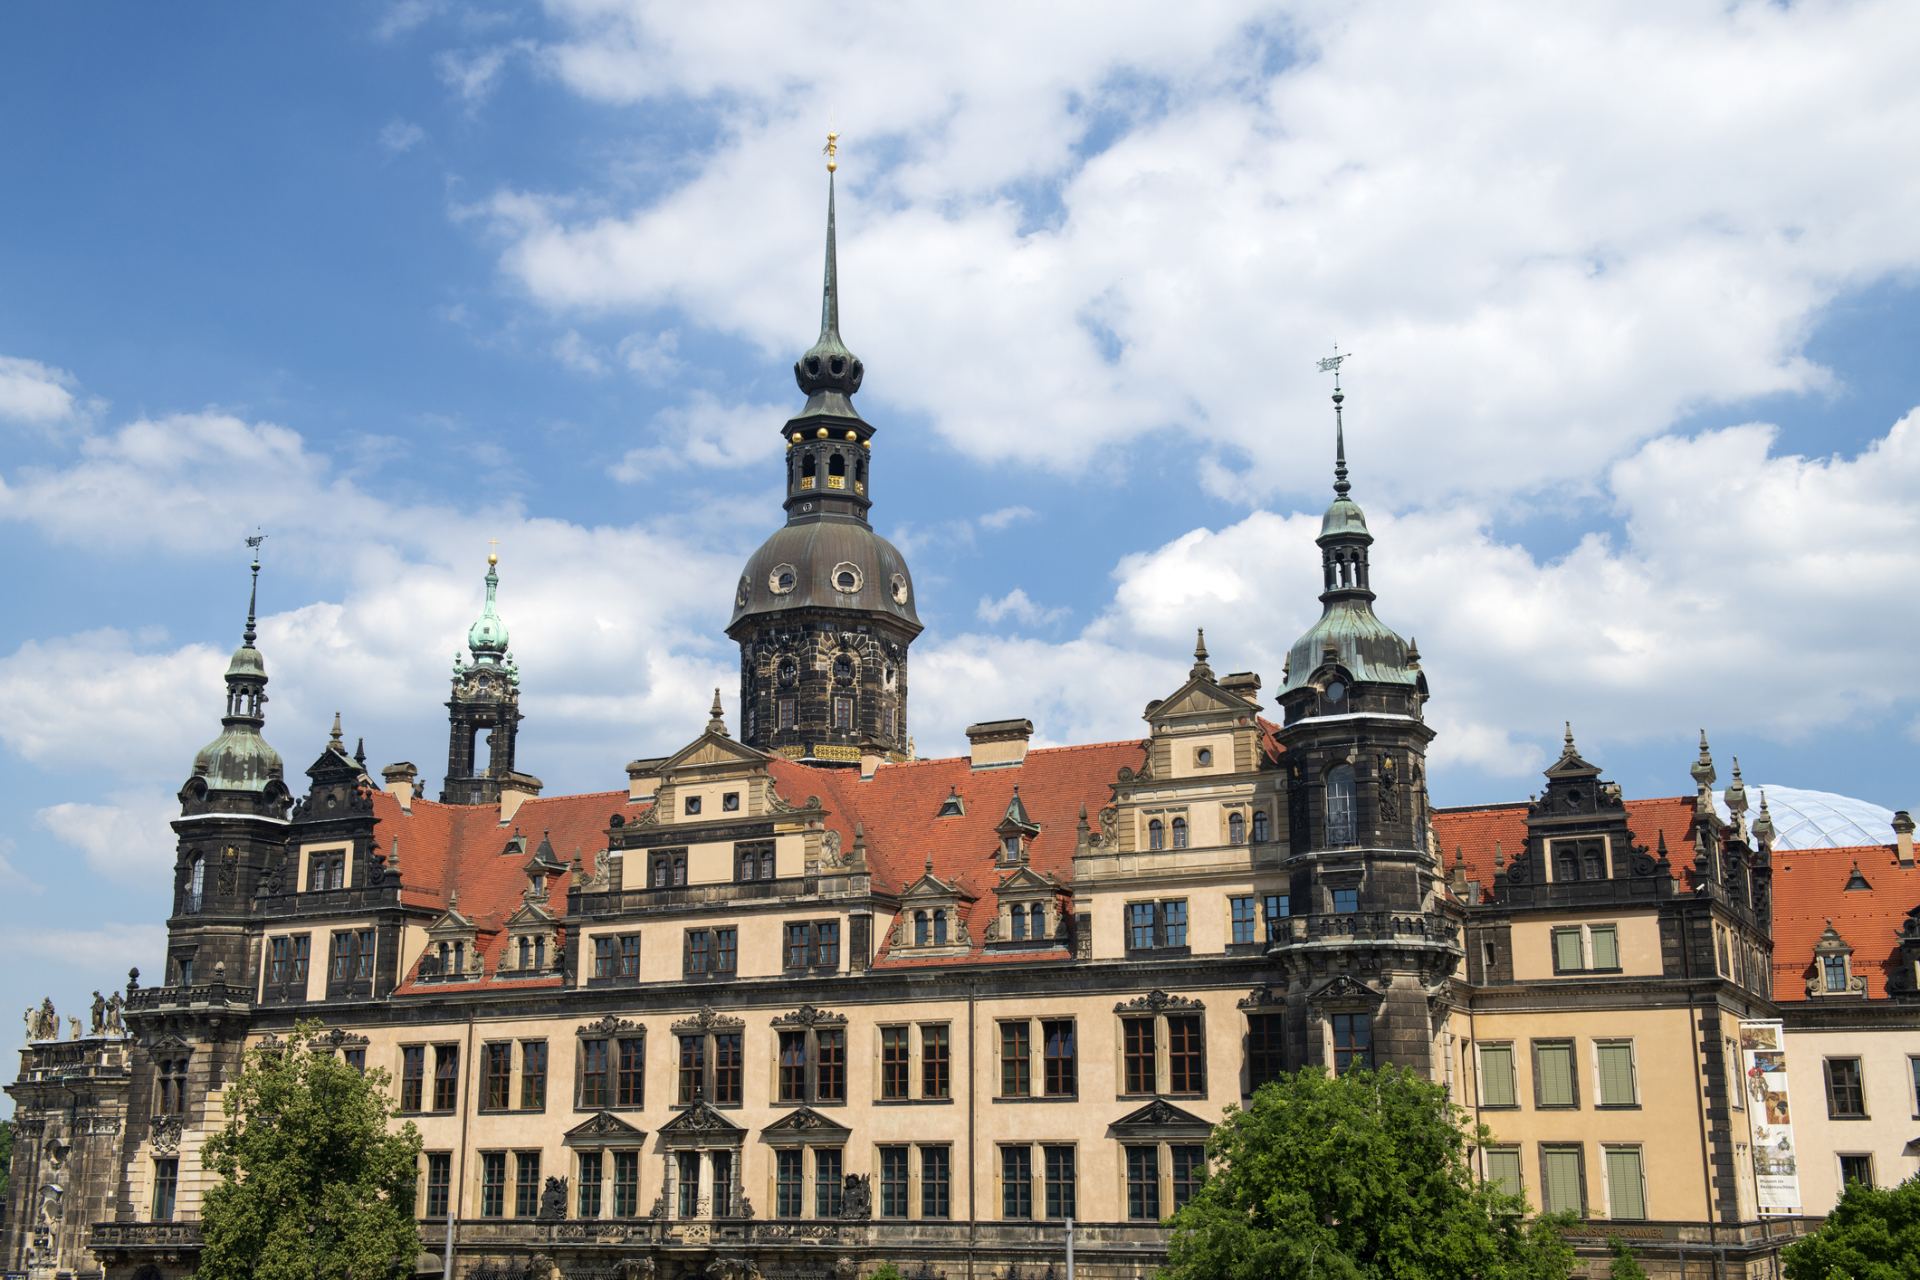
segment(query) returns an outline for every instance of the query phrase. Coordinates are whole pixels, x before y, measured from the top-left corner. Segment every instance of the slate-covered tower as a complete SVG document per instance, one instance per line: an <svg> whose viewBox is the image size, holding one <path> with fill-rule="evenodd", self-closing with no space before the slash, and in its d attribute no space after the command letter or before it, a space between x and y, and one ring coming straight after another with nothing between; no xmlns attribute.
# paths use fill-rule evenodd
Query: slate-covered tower
<svg viewBox="0 0 1920 1280"><path fill-rule="evenodd" d="M870 527L872 426L861 418L849 400L862 384L863 366L839 334L832 144L829 139L829 194L822 318L819 338L794 366L797 383L808 398L800 413L781 429L786 448L787 522L751 556L738 583L728 633L741 647L741 739L752 747L818 763L858 764L863 756L904 759L907 745L907 647L922 630L907 564L899 551Z"/></svg>
<svg viewBox="0 0 1920 1280"><path fill-rule="evenodd" d="M519 709L519 674L509 647L508 629L496 609L499 580L497 554L489 554L483 614L471 626L468 635L469 660L455 655L449 703L450 734L447 772L440 799L453 804L495 804L506 786L538 794L539 781L516 771L516 740L518 726L523 717ZM479 759L478 739L482 731L488 734L485 763Z"/></svg>
<svg viewBox="0 0 1920 1280"><path fill-rule="evenodd" d="M1432 1048L1448 1007L1449 980L1461 956L1457 922L1442 896L1429 834L1424 753L1434 734L1422 717L1428 689L1415 649L1373 614L1369 559L1372 539L1348 478L1336 361L1336 492L1317 540L1323 559L1322 617L1291 647L1283 693L1282 764L1286 773L1291 918L1271 951L1287 989L1289 1060L1342 1068L1354 1061L1390 1062L1429 1074L1437 1072Z"/></svg>

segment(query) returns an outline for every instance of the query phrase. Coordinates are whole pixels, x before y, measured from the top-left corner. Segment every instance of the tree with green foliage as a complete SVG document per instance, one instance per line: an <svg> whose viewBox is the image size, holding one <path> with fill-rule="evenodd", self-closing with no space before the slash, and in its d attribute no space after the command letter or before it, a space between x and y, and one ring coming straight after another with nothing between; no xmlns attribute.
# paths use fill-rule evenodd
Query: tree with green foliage
<svg viewBox="0 0 1920 1280"><path fill-rule="evenodd" d="M1231 1108L1207 1145L1214 1170L1194 1198L1173 1217L1168 1280L1566 1280L1575 1258L1553 1219L1526 1219L1524 1201L1481 1181L1471 1168L1470 1155L1488 1135L1471 1131L1443 1088L1400 1068L1333 1075L1307 1068L1261 1088L1244 1111Z"/></svg>
<svg viewBox="0 0 1920 1280"><path fill-rule="evenodd" d="M376 1070L364 1074L314 1044L320 1026L304 1022L285 1040L248 1049L242 1069L224 1094L225 1124L204 1146L204 1165L223 1179L206 1194L202 1210L203 1247L197 1280L390 1280L410 1274L421 1247L412 1207L421 1139L411 1122L393 1133L388 1073Z"/></svg>
<svg viewBox="0 0 1920 1280"><path fill-rule="evenodd" d="M1848 1184L1836 1208L1816 1231L1787 1247L1783 1253L1783 1267L1788 1280L1920 1280L1920 1174L1891 1189L1874 1188L1854 1181Z"/></svg>
<svg viewBox="0 0 1920 1280"><path fill-rule="evenodd" d="M1628 1245L1618 1236L1610 1236L1609 1243L1612 1259L1609 1271L1609 1280L1648 1280L1647 1274Z"/></svg>

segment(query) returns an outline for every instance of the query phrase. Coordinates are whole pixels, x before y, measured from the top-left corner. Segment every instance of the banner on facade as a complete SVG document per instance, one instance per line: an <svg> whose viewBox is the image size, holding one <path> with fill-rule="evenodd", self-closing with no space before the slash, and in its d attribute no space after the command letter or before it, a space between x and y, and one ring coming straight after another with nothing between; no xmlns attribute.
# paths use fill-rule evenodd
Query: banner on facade
<svg viewBox="0 0 1920 1280"><path fill-rule="evenodd" d="M1752 1147L1758 1207L1763 1214L1794 1211L1800 1207L1796 1152L1794 1146L1782 1023L1778 1021L1741 1021L1739 1031L1743 1081L1752 1128Z"/></svg>

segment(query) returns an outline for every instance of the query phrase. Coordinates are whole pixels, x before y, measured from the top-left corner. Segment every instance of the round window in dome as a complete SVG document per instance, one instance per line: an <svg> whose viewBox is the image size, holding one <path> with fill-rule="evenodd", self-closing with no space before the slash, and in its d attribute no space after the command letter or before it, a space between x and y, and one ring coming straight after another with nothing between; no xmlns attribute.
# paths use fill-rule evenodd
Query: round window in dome
<svg viewBox="0 0 1920 1280"><path fill-rule="evenodd" d="M1347 691L1345 686L1340 680L1335 680L1329 683L1325 691L1325 699L1329 704L1337 706L1343 702Z"/></svg>
<svg viewBox="0 0 1920 1280"><path fill-rule="evenodd" d="M892 597L896 604L903 605L907 603L910 592L907 580L903 574L894 573L890 581L890 589Z"/></svg>
<svg viewBox="0 0 1920 1280"><path fill-rule="evenodd" d="M775 567L769 574L769 589L776 594L784 595L792 592L797 584L797 573L792 565L783 563Z"/></svg>
<svg viewBox="0 0 1920 1280"><path fill-rule="evenodd" d="M863 577L859 568L850 562L843 561L833 567L831 581L834 588L845 594L852 594L859 591L863 583Z"/></svg>

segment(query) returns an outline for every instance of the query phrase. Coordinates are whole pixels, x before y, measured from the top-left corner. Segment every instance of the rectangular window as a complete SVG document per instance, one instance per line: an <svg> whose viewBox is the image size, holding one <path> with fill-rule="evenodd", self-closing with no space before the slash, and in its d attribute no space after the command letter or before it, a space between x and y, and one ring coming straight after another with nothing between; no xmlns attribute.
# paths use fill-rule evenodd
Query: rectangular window
<svg viewBox="0 0 1920 1280"><path fill-rule="evenodd" d="M1825 1063L1825 1079L1830 1118L1865 1118L1861 1060L1856 1057L1843 1058L1826 1058Z"/></svg>
<svg viewBox="0 0 1920 1280"><path fill-rule="evenodd" d="M1334 888L1332 892L1332 903L1334 912L1340 914L1352 914L1358 912L1358 888Z"/></svg>
<svg viewBox="0 0 1920 1280"><path fill-rule="evenodd" d="M944 1024L923 1024L920 1028L922 1059L922 1097L927 1099L946 1098L949 1093L949 1028Z"/></svg>
<svg viewBox="0 0 1920 1280"><path fill-rule="evenodd" d="M600 1216L602 1204L602 1154L597 1151L579 1153L577 1164L578 1193L577 1198L577 1216L582 1219L596 1219Z"/></svg>
<svg viewBox="0 0 1920 1280"><path fill-rule="evenodd" d="M706 1067L705 1060L706 1038L703 1033L678 1035L677 1102L683 1106L704 1100Z"/></svg>
<svg viewBox="0 0 1920 1280"><path fill-rule="evenodd" d="M1155 1038L1156 1020L1151 1017L1123 1019L1123 1040L1124 1092L1128 1094L1151 1094L1156 1092L1156 1051Z"/></svg>
<svg viewBox="0 0 1920 1280"><path fill-rule="evenodd" d="M1031 1087L1030 1028L1025 1020L1000 1023L1000 1096L1015 1098L1030 1096Z"/></svg>
<svg viewBox="0 0 1920 1280"><path fill-rule="evenodd" d="M734 1214L735 1194L735 1181L732 1152L717 1150L710 1152L712 1213L717 1219L730 1217Z"/></svg>
<svg viewBox="0 0 1920 1280"><path fill-rule="evenodd" d="M512 1063L512 1044L505 1042L483 1044L482 1074L483 1080L482 1109L492 1111L505 1110L509 1107Z"/></svg>
<svg viewBox="0 0 1920 1280"><path fill-rule="evenodd" d="M800 1217L803 1209L803 1152L798 1149L783 1149L776 1152L776 1183L775 1216L782 1218Z"/></svg>
<svg viewBox="0 0 1920 1280"><path fill-rule="evenodd" d="M663 850L652 853L649 858L650 884L653 888L680 887L686 885L687 865L686 850ZM699 797L687 797L687 811L690 815L699 813Z"/></svg>
<svg viewBox="0 0 1920 1280"><path fill-rule="evenodd" d="M1167 1016L1169 1075L1168 1089L1172 1094L1205 1093L1205 1056L1201 1017L1196 1014L1177 1014Z"/></svg>
<svg viewBox="0 0 1920 1280"><path fill-rule="evenodd" d="M507 1172L507 1158L505 1152L483 1152L482 1157L481 1217L498 1218L505 1216L505 1191Z"/></svg>
<svg viewBox="0 0 1920 1280"><path fill-rule="evenodd" d="M1609 1217L1618 1220L1641 1220L1647 1218L1641 1146L1627 1146L1605 1146L1603 1150Z"/></svg>
<svg viewBox="0 0 1920 1280"><path fill-rule="evenodd" d="M1598 1105L1605 1107L1630 1107L1638 1105L1633 1045L1631 1040L1597 1042L1595 1046L1598 1083Z"/></svg>
<svg viewBox="0 0 1920 1280"><path fill-rule="evenodd" d="M1076 1149L1070 1145L1048 1145L1043 1148L1045 1180L1045 1214L1048 1219L1063 1219L1076 1217Z"/></svg>
<svg viewBox="0 0 1920 1280"><path fill-rule="evenodd" d="M598 1109L607 1106L609 1097L608 1040L597 1039L583 1039L580 1043L580 1076L577 1106L581 1109Z"/></svg>
<svg viewBox="0 0 1920 1280"><path fill-rule="evenodd" d="M1620 968L1619 952L1616 927L1612 925L1599 925L1590 927L1589 934L1591 968L1595 970L1616 970Z"/></svg>
<svg viewBox="0 0 1920 1280"><path fill-rule="evenodd" d="M640 1107L644 1105L644 1040L637 1038L625 1038L617 1041L617 1070L615 1082L615 1105L622 1107Z"/></svg>
<svg viewBox="0 0 1920 1280"><path fill-rule="evenodd" d="M1125 1148L1125 1160L1127 1184L1127 1213L1130 1220L1156 1222L1160 1220L1158 1145L1130 1145Z"/></svg>
<svg viewBox="0 0 1920 1280"><path fill-rule="evenodd" d="M538 1213L540 1189L540 1153L536 1151L522 1151L515 1154L516 1167L515 1190L515 1217L534 1218Z"/></svg>
<svg viewBox="0 0 1920 1280"><path fill-rule="evenodd" d="M1001 1147L1001 1218L1008 1220L1025 1220L1033 1217L1031 1147L1024 1145L1007 1145Z"/></svg>
<svg viewBox="0 0 1920 1280"><path fill-rule="evenodd" d="M739 1105L742 1101L743 1063L743 1035L738 1032L725 1032L714 1035L714 1077L713 1100L716 1105L728 1106Z"/></svg>
<svg viewBox="0 0 1920 1280"><path fill-rule="evenodd" d="M744 842L736 845L736 880L741 882L768 881L775 879L775 846L770 842Z"/></svg>
<svg viewBox="0 0 1920 1280"><path fill-rule="evenodd" d="M704 929L688 930L685 935L683 953L683 973L687 976L704 976L710 972L710 933Z"/></svg>
<svg viewBox="0 0 1920 1280"><path fill-rule="evenodd" d="M713 944L712 971L717 974L734 974L737 969L737 927L724 927L713 929Z"/></svg>
<svg viewBox="0 0 1920 1280"><path fill-rule="evenodd" d="M788 729L794 727L797 715L796 700L791 698L778 699L777 710L777 727L781 729Z"/></svg>
<svg viewBox="0 0 1920 1280"><path fill-rule="evenodd" d="M522 1110L537 1111L545 1108L547 1080L547 1042L543 1040L521 1041L522 1067L520 1106Z"/></svg>
<svg viewBox="0 0 1920 1280"><path fill-rule="evenodd" d="M1848 1185L1856 1183L1869 1188L1874 1187L1872 1156L1868 1154L1842 1154L1838 1156L1840 1178L1843 1191Z"/></svg>
<svg viewBox="0 0 1920 1280"><path fill-rule="evenodd" d="M1172 1144L1169 1149L1172 1177L1172 1209L1176 1212L1191 1200L1198 1191L1206 1175L1205 1150L1202 1144Z"/></svg>
<svg viewBox="0 0 1920 1280"><path fill-rule="evenodd" d="M903 1145L897 1146L884 1146L879 1149L880 1181L879 1215L883 1218L906 1218L908 1213L909 1148Z"/></svg>
<svg viewBox="0 0 1920 1280"><path fill-rule="evenodd" d="M844 1202L844 1172L843 1151L838 1148L814 1148L815 1181L815 1217L826 1219L840 1218Z"/></svg>
<svg viewBox="0 0 1920 1280"><path fill-rule="evenodd" d="M1579 1145L1561 1146L1541 1145L1542 1183L1542 1211L1547 1214L1564 1213L1585 1217L1584 1176L1582 1149Z"/></svg>
<svg viewBox="0 0 1920 1280"><path fill-rule="evenodd" d="M698 1214L700 1182L700 1153L692 1151L680 1151L675 1156L675 1172L677 1216L690 1219Z"/></svg>
<svg viewBox="0 0 1920 1280"><path fill-rule="evenodd" d="M1187 913L1187 902L1183 899L1165 901L1161 903L1163 926L1163 945L1170 948L1185 948L1188 944Z"/></svg>
<svg viewBox="0 0 1920 1280"><path fill-rule="evenodd" d="M1541 1108L1573 1108L1578 1106L1574 1045L1572 1041L1534 1041L1533 1048L1535 1087L1535 1106Z"/></svg>
<svg viewBox="0 0 1920 1280"><path fill-rule="evenodd" d="M1916 1117L1920 1117L1920 1056L1909 1057L1914 1113Z"/></svg>
<svg viewBox="0 0 1920 1280"><path fill-rule="evenodd" d="M1556 973L1579 972L1585 968L1581 928L1576 926L1552 929L1552 942L1554 954L1554 968Z"/></svg>
<svg viewBox="0 0 1920 1280"><path fill-rule="evenodd" d="M422 1108L424 1076L425 1046L411 1045L402 1047L402 1066L400 1083L399 1112L419 1112Z"/></svg>
<svg viewBox="0 0 1920 1280"><path fill-rule="evenodd" d="M790 970L804 969L808 966L811 954L811 929L807 923L788 923L785 927L785 967Z"/></svg>
<svg viewBox="0 0 1920 1280"><path fill-rule="evenodd" d="M853 698L847 695L834 695L832 704L833 714L833 728L837 730L850 730L853 725Z"/></svg>
<svg viewBox="0 0 1920 1280"><path fill-rule="evenodd" d="M174 1220L178 1180L178 1158L167 1157L154 1159L154 1183L152 1220L156 1222L166 1222Z"/></svg>
<svg viewBox="0 0 1920 1280"><path fill-rule="evenodd" d="M1522 1169L1521 1153L1518 1147L1490 1147L1485 1150L1486 1181L1507 1194L1515 1196L1523 1196Z"/></svg>
<svg viewBox="0 0 1920 1280"><path fill-rule="evenodd" d="M778 1101L785 1103L806 1102L806 1033L802 1031L781 1031L778 1036Z"/></svg>
<svg viewBox="0 0 1920 1280"><path fill-rule="evenodd" d="M921 1214L924 1219L947 1219L950 1215L951 1149L947 1146L924 1145L919 1148L921 1160Z"/></svg>
<svg viewBox="0 0 1920 1280"><path fill-rule="evenodd" d="M637 1215L639 1188L639 1163L640 1153L636 1151L615 1151L613 1155L613 1216L620 1218L630 1218Z"/></svg>
<svg viewBox="0 0 1920 1280"><path fill-rule="evenodd" d="M616 976L623 980L638 979L639 972L640 936L636 933L618 936L619 948L618 963Z"/></svg>
<svg viewBox="0 0 1920 1280"><path fill-rule="evenodd" d="M1154 915L1154 903L1129 903L1127 907L1128 933L1128 949L1134 951L1151 950L1155 944Z"/></svg>
<svg viewBox="0 0 1920 1280"><path fill-rule="evenodd" d="M838 921L822 921L815 924L815 935L813 964L817 967L831 969L838 967L839 960L840 927Z"/></svg>
<svg viewBox="0 0 1920 1280"><path fill-rule="evenodd" d="M1279 1080L1285 1072L1284 1038L1284 1021L1281 1014L1249 1014L1248 1019L1247 1062L1248 1091L1257 1090L1261 1085Z"/></svg>
<svg viewBox="0 0 1920 1280"><path fill-rule="evenodd" d="M362 1047L344 1048L342 1052L343 1061L358 1072L364 1075L366 1067L366 1049Z"/></svg>
<svg viewBox="0 0 1920 1280"><path fill-rule="evenodd" d="M334 890L345 886L346 854L344 850L332 850L309 854L309 872L307 888L310 892Z"/></svg>
<svg viewBox="0 0 1920 1280"><path fill-rule="evenodd" d="M457 1102L459 1075L459 1046L450 1044L434 1045L435 1065L435 1075L433 1089L433 1111L454 1111Z"/></svg>
<svg viewBox="0 0 1920 1280"><path fill-rule="evenodd" d="M880 1097L884 1100L903 1100L909 1098L910 1062L910 1028L906 1026L889 1026L880 1028L881 1044Z"/></svg>
<svg viewBox="0 0 1920 1280"><path fill-rule="evenodd" d="M452 1159L450 1152L431 1152L426 1154L426 1165L424 1215L429 1221L447 1218L449 1212Z"/></svg>
<svg viewBox="0 0 1920 1280"><path fill-rule="evenodd" d="M617 937L602 935L594 939L594 960L592 976L595 980L611 980L617 975Z"/></svg>
<svg viewBox="0 0 1920 1280"><path fill-rule="evenodd" d="M1267 894L1263 900L1263 912L1265 920L1267 941L1279 941L1285 932L1285 921L1290 914L1290 894Z"/></svg>
<svg viewBox="0 0 1920 1280"><path fill-rule="evenodd" d="M845 1031L821 1029L815 1032L817 1057L815 1101L823 1102L844 1102L846 1093Z"/></svg>
<svg viewBox="0 0 1920 1280"><path fill-rule="evenodd" d="M1256 926L1255 899L1251 896L1237 896L1230 899L1231 943L1236 944L1249 944L1256 942Z"/></svg>
<svg viewBox="0 0 1920 1280"><path fill-rule="evenodd" d="M1050 1097L1069 1097L1077 1094L1077 1051L1074 1020L1070 1019L1044 1020L1041 1024L1043 1052L1043 1094Z"/></svg>
<svg viewBox="0 0 1920 1280"><path fill-rule="evenodd" d="M163 1115L179 1115L185 1112L188 1058L182 1057L171 1057L159 1060L157 1064L157 1098L156 1113Z"/></svg>
<svg viewBox="0 0 1920 1280"><path fill-rule="evenodd" d="M1373 1064L1371 1041L1371 1015L1366 1013L1333 1014L1331 1020L1335 1074L1343 1073L1352 1068L1370 1068Z"/></svg>
<svg viewBox="0 0 1920 1280"><path fill-rule="evenodd" d="M1484 1107L1503 1108L1518 1106L1512 1044L1482 1044L1479 1049L1480 1069L1480 1102Z"/></svg>

